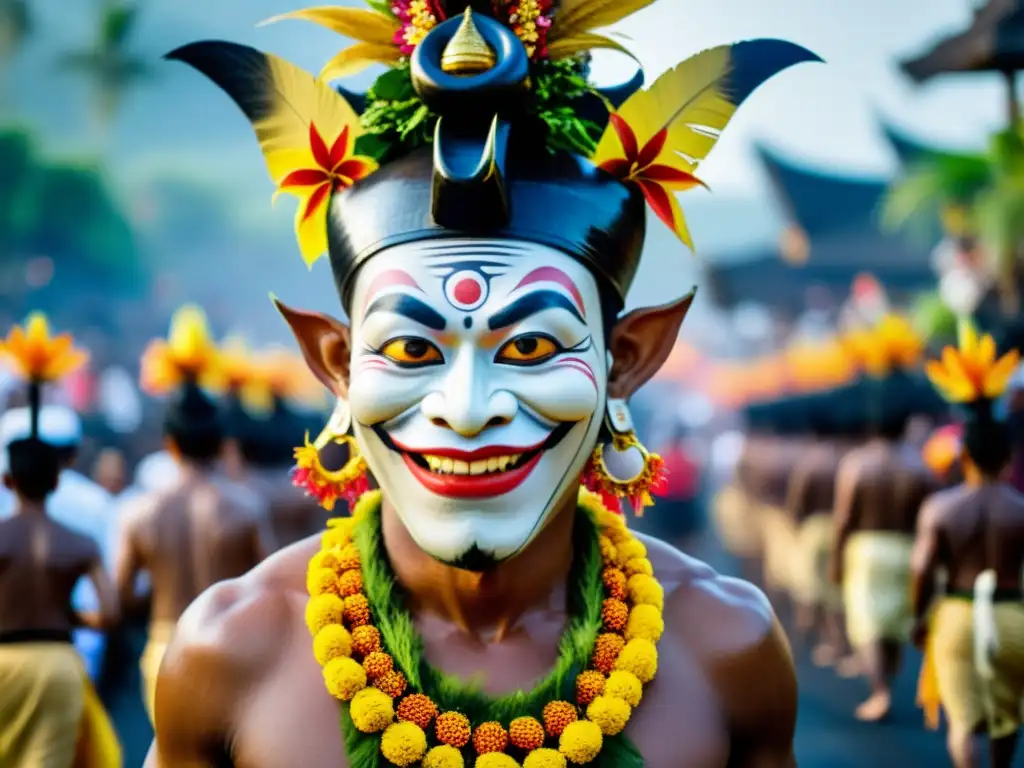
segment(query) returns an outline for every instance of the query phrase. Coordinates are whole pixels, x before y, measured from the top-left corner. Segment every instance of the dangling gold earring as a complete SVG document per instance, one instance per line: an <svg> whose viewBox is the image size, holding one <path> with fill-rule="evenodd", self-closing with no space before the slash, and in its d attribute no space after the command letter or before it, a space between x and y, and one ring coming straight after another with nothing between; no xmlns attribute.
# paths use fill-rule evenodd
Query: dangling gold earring
<svg viewBox="0 0 1024 768"><path fill-rule="evenodd" d="M338 499L344 499L352 509L360 496L370 490L367 465L355 439L348 432L352 421L347 401L339 398L330 420L315 441L311 443L307 432L304 441L304 445L296 448L294 453L296 464L292 472L292 482L317 501L326 511L333 511ZM338 470L329 470L323 466L318 452L331 443L346 446L349 452L348 462Z"/></svg>
<svg viewBox="0 0 1024 768"><path fill-rule="evenodd" d="M649 452L637 437L629 410L625 400L609 399L607 405L606 424L612 436L611 448L616 457L610 462L614 465L621 462L623 466L610 468L609 461L612 457L601 442L597 444L584 471L583 484L588 490L599 495L606 507L615 512L621 512L620 499L627 499L635 515L642 516L645 508L654 504L651 494L658 494L663 490L666 474L663 461L659 455ZM632 455L634 464L629 464Z"/></svg>

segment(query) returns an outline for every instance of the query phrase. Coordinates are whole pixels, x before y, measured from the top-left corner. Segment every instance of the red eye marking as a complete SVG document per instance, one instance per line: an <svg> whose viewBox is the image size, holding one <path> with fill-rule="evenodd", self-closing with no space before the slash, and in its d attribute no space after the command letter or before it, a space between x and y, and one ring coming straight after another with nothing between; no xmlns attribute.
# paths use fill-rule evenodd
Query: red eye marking
<svg viewBox="0 0 1024 768"><path fill-rule="evenodd" d="M596 389L598 389L597 379L590 365L580 358L572 357L560 357L556 362L556 367L561 367L568 368L579 371L589 378Z"/></svg>
<svg viewBox="0 0 1024 768"><path fill-rule="evenodd" d="M548 266L535 269L525 276L513 290L517 290L528 285L539 282L550 282L560 285L571 294L581 314L585 317L585 310L581 292L570 277L557 268Z"/></svg>
<svg viewBox="0 0 1024 768"><path fill-rule="evenodd" d="M364 311L372 299L379 293L388 287L402 286L408 287L423 292L411 275L401 269L391 269L383 272L376 276L371 283L368 288L364 298L362 310Z"/></svg>

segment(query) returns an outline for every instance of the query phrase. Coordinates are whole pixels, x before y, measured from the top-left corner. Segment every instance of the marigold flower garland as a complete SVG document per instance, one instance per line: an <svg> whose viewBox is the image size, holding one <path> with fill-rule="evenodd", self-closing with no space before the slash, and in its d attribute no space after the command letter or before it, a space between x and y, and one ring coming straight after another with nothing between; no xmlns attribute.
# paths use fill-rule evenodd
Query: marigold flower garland
<svg viewBox="0 0 1024 768"><path fill-rule="evenodd" d="M664 629L663 615L664 591L653 575L644 545L628 531L621 517L606 509L595 494L581 488L579 504L593 516L599 532L604 598L601 611L603 626L590 657L591 668L577 675L574 701L555 700L544 706L541 720L524 715L505 723L493 721L474 724L460 711L441 712L428 695L410 690L407 680L383 645L363 589L362 564L352 533L368 511L379 506L379 490L363 494L351 518L333 520L322 537L321 549L310 561L306 579L310 597L306 611L306 623L313 637L314 655L323 668L325 684L332 696L348 703L348 713L356 729L364 734L379 734L382 757L401 768L421 763L424 768L460 768L465 765L464 750L473 752L477 768L552 768L591 763L601 752L605 738L621 734L642 697L643 685L651 681L657 670L657 643Z"/></svg>

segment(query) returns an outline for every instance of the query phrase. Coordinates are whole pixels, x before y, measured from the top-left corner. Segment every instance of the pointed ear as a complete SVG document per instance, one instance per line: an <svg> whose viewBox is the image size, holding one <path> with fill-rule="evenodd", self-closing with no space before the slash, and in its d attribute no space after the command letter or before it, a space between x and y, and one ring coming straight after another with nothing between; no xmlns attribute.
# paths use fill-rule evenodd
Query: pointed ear
<svg viewBox="0 0 1024 768"><path fill-rule="evenodd" d="M608 398L627 399L656 374L669 356L676 342L679 330L696 294L695 290L677 301L662 306L636 309L623 317L615 324L610 337L609 348L613 361L608 383Z"/></svg>
<svg viewBox="0 0 1024 768"><path fill-rule="evenodd" d="M293 309L272 296L274 305L289 325L298 343L306 363L316 378L337 397L347 398L350 372L350 332L347 326L326 314Z"/></svg>

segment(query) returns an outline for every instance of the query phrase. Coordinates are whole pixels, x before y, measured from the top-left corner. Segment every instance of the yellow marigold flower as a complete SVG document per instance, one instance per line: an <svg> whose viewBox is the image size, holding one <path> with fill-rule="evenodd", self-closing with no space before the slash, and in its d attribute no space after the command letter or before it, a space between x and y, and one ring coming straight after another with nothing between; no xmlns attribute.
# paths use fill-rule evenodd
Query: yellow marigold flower
<svg viewBox="0 0 1024 768"><path fill-rule="evenodd" d="M519 764L515 759L506 754L498 752L491 752L480 755L474 762L475 768L518 768Z"/></svg>
<svg viewBox="0 0 1024 768"><path fill-rule="evenodd" d="M625 600L627 596L627 578L623 571L617 568L605 568L602 573L602 580L609 597L614 599Z"/></svg>
<svg viewBox="0 0 1024 768"><path fill-rule="evenodd" d="M391 656L385 653L379 652L375 652L367 654L363 661L363 665L364 669L371 680L379 678L393 671L393 660Z"/></svg>
<svg viewBox="0 0 1024 768"><path fill-rule="evenodd" d="M307 588L310 595L315 596L325 594L336 594L338 591L338 577L330 568L316 568L309 571L307 575Z"/></svg>
<svg viewBox="0 0 1024 768"><path fill-rule="evenodd" d="M649 640L637 638L629 641L618 656L615 668L619 670L630 672L634 675L643 683L649 683L656 675L658 658L656 646Z"/></svg>
<svg viewBox="0 0 1024 768"><path fill-rule="evenodd" d="M313 643L314 655L319 664L325 665L333 659L350 656L352 649L352 638L348 631L340 624L331 624L323 628L315 635Z"/></svg>
<svg viewBox="0 0 1024 768"><path fill-rule="evenodd" d="M611 673L605 682L604 691L605 695L622 699L633 708L638 707L642 697L642 683L633 673L623 670L616 670Z"/></svg>
<svg viewBox="0 0 1024 768"><path fill-rule="evenodd" d="M617 560L617 550L615 546L607 536L601 535L598 540L601 558L606 563L615 563Z"/></svg>
<svg viewBox="0 0 1024 768"><path fill-rule="evenodd" d="M360 554L358 548L355 544L349 544L338 550L337 557L341 570L347 570L358 569L361 564Z"/></svg>
<svg viewBox="0 0 1024 768"><path fill-rule="evenodd" d="M369 623L370 619L370 613L369 604L367 598L361 594L348 596L344 600L344 618L350 627L357 627Z"/></svg>
<svg viewBox="0 0 1024 768"><path fill-rule="evenodd" d="M605 628L610 631L617 632L622 630L626 626L630 613L629 607L622 601L614 598L610 598L603 601L601 613L602 620Z"/></svg>
<svg viewBox="0 0 1024 768"><path fill-rule="evenodd" d="M344 549L351 541L351 526L338 526L327 530L322 534L321 543L321 548L323 551Z"/></svg>
<svg viewBox="0 0 1024 768"><path fill-rule="evenodd" d="M354 695L350 704L349 713L356 728L363 733L376 733L384 729L393 722L395 714L391 697L374 688L365 688Z"/></svg>
<svg viewBox="0 0 1024 768"><path fill-rule="evenodd" d="M379 631L374 627L370 625L356 627L352 630L353 648L356 652L364 656L381 650L381 639Z"/></svg>
<svg viewBox="0 0 1024 768"><path fill-rule="evenodd" d="M661 611L664 607L664 591L661 585L652 577L642 574L638 574L628 578L627 587L630 598L635 605L653 605Z"/></svg>
<svg viewBox="0 0 1024 768"><path fill-rule="evenodd" d="M568 725L562 733L559 740L559 751L570 761L576 764L584 764L592 761L600 752L603 745L603 735L599 726L595 723L588 720L579 720Z"/></svg>
<svg viewBox="0 0 1024 768"><path fill-rule="evenodd" d="M589 670L581 673L576 680L576 698L578 703L582 706L586 706L595 698L603 693L605 685L605 677L601 672L594 670Z"/></svg>
<svg viewBox="0 0 1024 768"><path fill-rule="evenodd" d="M645 558L633 558L626 563L624 567L625 575L632 576L637 574L641 574L649 576L653 576L653 568L649 560Z"/></svg>
<svg viewBox="0 0 1024 768"><path fill-rule="evenodd" d="M401 768L413 765L424 757L427 751L427 740L426 735L420 727L410 722L398 722L388 726L381 739L381 752L386 759Z"/></svg>
<svg viewBox="0 0 1024 768"><path fill-rule="evenodd" d="M438 713L437 707L429 697L423 694L410 694L401 700L397 712L399 719L415 723L425 730Z"/></svg>
<svg viewBox="0 0 1024 768"><path fill-rule="evenodd" d="M629 614L624 634L627 640L638 638L644 639L656 644L661 637L665 626L661 611L652 605L636 605Z"/></svg>
<svg viewBox="0 0 1024 768"><path fill-rule="evenodd" d="M363 585L363 580L361 571L357 570L348 570L341 574L337 581L337 589L342 597L352 596L361 592Z"/></svg>
<svg viewBox="0 0 1024 768"><path fill-rule="evenodd" d="M307 574L319 569L328 569L336 573L340 573L343 569L337 554L337 550L323 550L315 554L310 560L307 572Z"/></svg>
<svg viewBox="0 0 1024 768"><path fill-rule="evenodd" d="M576 709L571 703L564 701L554 701L548 703L543 710L543 718L545 729L548 735L554 737L560 736L568 725L576 721L578 716Z"/></svg>
<svg viewBox="0 0 1024 768"><path fill-rule="evenodd" d="M508 744L508 734L503 726L497 722L492 721L483 723L476 728L473 734L473 744L478 754L484 754L492 752L502 752Z"/></svg>
<svg viewBox="0 0 1024 768"><path fill-rule="evenodd" d="M617 545L617 561L619 565L624 567L630 560L638 558L645 558L647 554L647 550L643 543L635 538L630 538Z"/></svg>
<svg viewBox="0 0 1024 768"><path fill-rule="evenodd" d="M326 686L331 695L342 700L350 700L359 691L366 687L367 680L365 672L359 663L349 657L340 657L330 661L323 667L323 674Z"/></svg>
<svg viewBox="0 0 1024 768"><path fill-rule="evenodd" d="M468 743L472 734L470 723L466 716L459 712L451 711L438 715L435 725L435 733L438 740L444 744L460 749Z"/></svg>
<svg viewBox="0 0 1024 768"><path fill-rule="evenodd" d="M340 624L343 616L343 601L335 594L321 594L311 598L306 604L305 613L305 620L311 634L315 636L321 629L331 624Z"/></svg>
<svg viewBox="0 0 1024 768"><path fill-rule="evenodd" d="M621 732L625 727L632 713L630 705L624 700L609 696L598 696L587 708L587 718L597 724L603 735L612 736Z"/></svg>
<svg viewBox="0 0 1024 768"><path fill-rule="evenodd" d="M452 746L442 745L433 748L427 753L422 762L422 768L464 768L465 763L461 752Z"/></svg>
<svg viewBox="0 0 1024 768"><path fill-rule="evenodd" d="M515 747L529 751L543 746L545 735L544 729L541 723L533 717L524 716L516 718L510 723L508 731L509 742Z"/></svg>
<svg viewBox="0 0 1024 768"><path fill-rule="evenodd" d="M554 749L543 748L535 750L527 755L523 763L523 768L566 768L566 757Z"/></svg>
<svg viewBox="0 0 1024 768"><path fill-rule="evenodd" d="M611 633L605 633L598 636L592 656L592 663L596 669L607 674L615 668L616 659L625 645L624 639L619 635Z"/></svg>
<svg viewBox="0 0 1024 768"><path fill-rule="evenodd" d="M395 671L391 671L379 677L374 684L377 688L392 698L396 698L402 695L406 689L407 683L405 676L401 672Z"/></svg>

